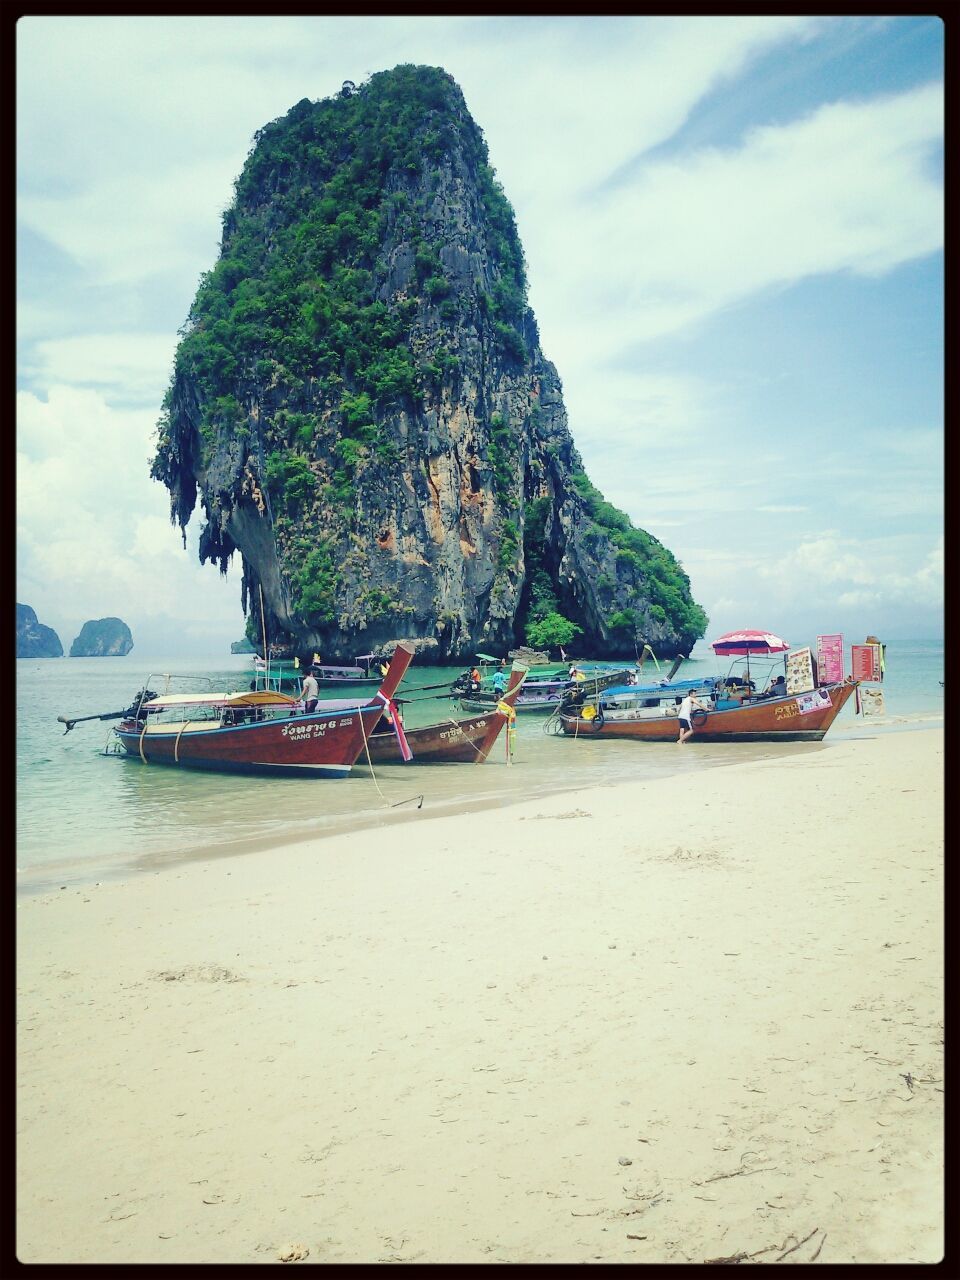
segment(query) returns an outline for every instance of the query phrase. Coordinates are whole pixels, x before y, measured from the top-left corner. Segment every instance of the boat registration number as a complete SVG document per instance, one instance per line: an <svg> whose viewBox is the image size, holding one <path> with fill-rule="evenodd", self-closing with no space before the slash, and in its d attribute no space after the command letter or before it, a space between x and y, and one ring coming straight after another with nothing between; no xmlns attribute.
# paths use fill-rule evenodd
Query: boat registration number
<svg viewBox="0 0 960 1280"><path fill-rule="evenodd" d="M335 721L328 721L309 723L293 723L285 725L281 731L282 736L295 740L304 740L324 736L327 727L350 727L353 723L352 717Z"/></svg>
<svg viewBox="0 0 960 1280"><path fill-rule="evenodd" d="M439 734L440 740L454 739L465 735L461 727L458 725ZM486 727L486 720L477 721L476 728L479 729Z"/></svg>

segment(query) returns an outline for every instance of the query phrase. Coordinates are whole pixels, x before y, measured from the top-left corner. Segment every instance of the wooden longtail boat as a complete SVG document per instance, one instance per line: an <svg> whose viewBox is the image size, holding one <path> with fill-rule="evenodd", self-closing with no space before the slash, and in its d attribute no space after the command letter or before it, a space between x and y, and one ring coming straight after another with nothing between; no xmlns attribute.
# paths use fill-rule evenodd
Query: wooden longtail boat
<svg viewBox="0 0 960 1280"><path fill-rule="evenodd" d="M725 690L707 680L696 692L705 709L693 713L694 742L767 741L821 741L859 683L851 679L797 695L768 697L760 696L724 697ZM586 698L578 706L569 701L558 712L559 729L568 736L590 738L627 738L651 742L678 741L677 709L680 699L696 682L686 681L658 685L613 687L597 697Z"/></svg>
<svg viewBox="0 0 960 1280"><path fill-rule="evenodd" d="M413 656L410 646L398 645L375 697L364 702L338 700L321 703L313 713L297 713L297 702L276 690L155 696L140 702L134 714L125 717L113 731L126 754L145 763L177 765L208 770L295 776L344 777L349 773L386 708L393 707L392 698Z"/></svg>
<svg viewBox="0 0 960 1280"><path fill-rule="evenodd" d="M622 683L628 676L627 669L597 669L574 686L566 672L559 678L552 679L527 678L514 705L517 712L537 711L542 712L555 711L559 709L565 696L572 687L586 691L596 692L616 683ZM464 709L481 710L495 706L499 695L482 685L478 691L460 695L459 702Z"/></svg>
<svg viewBox="0 0 960 1280"><path fill-rule="evenodd" d="M355 657L355 666L340 666L314 662L312 669L314 675L321 687L337 685L377 685L381 678L377 656L373 654L366 654Z"/></svg>
<svg viewBox="0 0 960 1280"><path fill-rule="evenodd" d="M497 704L484 714L456 720L452 719L425 726L403 729L414 763L481 763L485 761L505 725L509 723L510 716L501 707L513 708L528 670L523 663L515 663L512 669L508 688ZM400 744L392 728L385 729L383 720L367 743L370 759L374 764L400 762L403 758ZM358 761L362 764L365 758L362 751Z"/></svg>
<svg viewBox="0 0 960 1280"><path fill-rule="evenodd" d="M302 667L275 661L268 664L258 657L254 659L250 689L267 688L279 691L289 690L299 692L303 677L310 669L321 688L337 686L345 687L366 686L374 687L380 684L382 675L378 668L376 654L358 655L355 666L335 665L315 662Z"/></svg>

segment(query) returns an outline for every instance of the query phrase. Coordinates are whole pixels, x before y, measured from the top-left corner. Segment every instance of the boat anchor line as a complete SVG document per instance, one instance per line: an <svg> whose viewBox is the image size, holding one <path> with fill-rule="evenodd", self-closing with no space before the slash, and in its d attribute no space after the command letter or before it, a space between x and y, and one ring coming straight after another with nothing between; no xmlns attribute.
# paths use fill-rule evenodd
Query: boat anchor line
<svg viewBox="0 0 960 1280"><path fill-rule="evenodd" d="M424 798L424 793L396 802L390 802L384 794L376 776L369 750L369 737L361 715L360 724L367 766L370 770L372 779L377 790L386 807L394 808L417 801L417 809L422 809Z"/></svg>

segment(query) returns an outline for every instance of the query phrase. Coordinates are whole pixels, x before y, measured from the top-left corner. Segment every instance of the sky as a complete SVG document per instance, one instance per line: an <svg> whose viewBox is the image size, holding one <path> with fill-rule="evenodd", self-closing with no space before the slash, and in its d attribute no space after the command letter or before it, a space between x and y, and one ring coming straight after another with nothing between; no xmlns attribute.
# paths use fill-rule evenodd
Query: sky
<svg viewBox="0 0 960 1280"><path fill-rule="evenodd" d="M178 339L201 275L217 262L222 215L257 131L303 98L318 100L404 62L444 67L460 85L517 219L543 354L558 367L572 435L594 485L677 556L710 620L706 640L740 626L771 630L797 646L836 631L855 641L943 635L943 185L944 29L938 17L761 16L343 17L35 16L17 22L17 594L69 647L86 619L118 615L130 625L140 655L218 655L243 634L239 555L227 575L197 561L198 515L183 545L164 486L148 477L156 426Z"/></svg>

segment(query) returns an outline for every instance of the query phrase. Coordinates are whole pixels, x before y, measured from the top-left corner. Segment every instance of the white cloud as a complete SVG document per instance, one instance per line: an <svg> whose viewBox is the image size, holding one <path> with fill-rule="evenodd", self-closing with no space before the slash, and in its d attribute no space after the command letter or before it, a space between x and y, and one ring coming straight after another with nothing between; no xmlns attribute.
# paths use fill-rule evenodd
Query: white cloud
<svg viewBox="0 0 960 1280"><path fill-rule="evenodd" d="M837 598L838 605L845 608L864 609L877 607L881 600L879 591L863 590L841 592Z"/></svg>
<svg viewBox="0 0 960 1280"><path fill-rule="evenodd" d="M870 538L845 538L829 531L818 536L801 541L791 549L784 549L775 562L759 566L760 575L780 582L789 594L798 595L837 591L841 603L849 603L862 597L886 604L894 603L925 608L939 606L943 599L943 539L918 554L917 538L878 536Z"/></svg>
<svg viewBox="0 0 960 1280"><path fill-rule="evenodd" d="M618 188L586 209L554 210L534 227L531 256L552 356L567 370L602 365L627 346L682 330L752 295L826 273L844 271L873 276L941 248L943 241L942 190L928 166L932 151L942 140L943 86L931 86L862 103L835 103L789 125L756 129L737 147L708 149L644 165L633 182ZM550 262L564 262L562 277L545 269Z"/></svg>
<svg viewBox="0 0 960 1280"><path fill-rule="evenodd" d="M180 533L167 520L168 497L163 487L149 478L153 423L149 411L113 409L99 392L53 386L46 402L29 393L18 394L17 515L17 598L33 607L42 621L60 630L60 621L118 615L130 624L137 641L137 628L178 617L187 626L219 618L218 625L235 639L242 631L237 578L224 579L211 567L198 565L194 530L192 556L183 550Z"/></svg>
<svg viewBox="0 0 960 1280"><path fill-rule="evenodd" d="M37 341L33 346L28 360L24 362L24 372L40 385L57 387L59 395L65 387L96 387L105 397L144 402L156 407L155 419L171 373L177 341L175 334L115 333L81 335L73 337Z"/></svg>
<svg viewBox="0 0 960 1280"><path fill-rule="evenodd" d="M669 542L692 576L697 599L761 611L797 595L822 593L826 580L839 599L877 590L884 601L938 601L943 563L922 539L883 540L875 530L936 515L942 483L941 432L919 415L903 432L874 432L868 448L839 405L831 457L819 452L817 485L800 489L774 447L752 440L748 467L727 467L739 391L697 372L695 345L667 345L750 299L840 272L873 279L942 245L942 196L933 161L942 139L942 85L855 99L839 79L836 100L791 121L749 129L727 146L662 148L708 99L723 113L725 87L748 90L748 69L762 56L789 80L799 44L818 38L827 52L864 28L859 19L787 16L510 18L356 17L27 17L17 23L18 164L23 222L68 255L75 267L70 305L40 303L28 278L19 304L25 373L48 398L21 397L18 472L19 570L39 604L70 600L79 619L134 607L198 619L239 615L238 586L193 563L166 522L167 494L147 477L154 428L177 337L122 325L145 311L149 288L164 278L189 301L200 273L215 262L223 210L256 130L301 99L329 96L341 83L406 61L444 66L459 82L518 218L544 350L562 372L572 432L593 480L608 498L651 531L677 529L687 536ZM767 515L785 546L742 550L737 532L744 512ZM89 293L118 302L113 333L86 334ZM645 343L652 338L671 354L661 373Z"/></svg>
<svg viewBox="0 0 960 1280"><path fill-rule="evenodd" d="M592 18L503 25L496 56L502 73L492 80L487 59L473 66L461 54L448 69L461 78L469 108L484 127L495 165L520 215L563 221L567 204L605 181L635 157L673 135L701 99L726 80L736 77L755 57L775 46L814 36L823 20L804 17L683 17ZM555 156L561 139L563 158L552 164L531 164L531 156Z"/></svg>
<svg viewBox="0 0 960 1280"><path fill-rule="evenodd" d="M98 280L98 285L133 284L154 276L177 273L192 281L215 260L219 244L219 214L232 202L232 181L239 168L234 156L174 165L133 179L121 172L70 194L24 196L19 203L19 216L29 228L44 236Z"/></svg>

